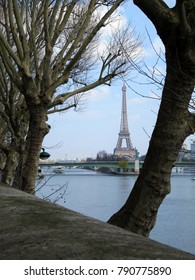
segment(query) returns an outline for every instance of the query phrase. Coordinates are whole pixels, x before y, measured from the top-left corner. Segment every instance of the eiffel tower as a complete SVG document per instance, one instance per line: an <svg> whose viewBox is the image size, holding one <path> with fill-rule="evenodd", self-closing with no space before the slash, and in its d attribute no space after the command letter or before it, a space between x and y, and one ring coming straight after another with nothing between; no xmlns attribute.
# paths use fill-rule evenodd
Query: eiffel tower
<svg viewBox="0 0 195 280"><path fill-rule="evenodd" d="M128 125L127 109L126 102L126 87L124 82L122 89L122 106L121 119L120 130L116 147L114 150L114 156L119 157L126 157L132 160L135 160L136 156L136 149L133 148L130 136ZM126 143L126 147L123 146L123 141L127 142Z"/></svg>

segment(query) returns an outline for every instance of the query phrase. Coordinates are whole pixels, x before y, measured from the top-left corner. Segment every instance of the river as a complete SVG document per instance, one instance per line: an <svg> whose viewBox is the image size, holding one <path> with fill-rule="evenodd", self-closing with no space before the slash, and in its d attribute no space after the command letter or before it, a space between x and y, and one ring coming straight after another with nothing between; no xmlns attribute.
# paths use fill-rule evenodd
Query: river
<svg viewBox="0 0 195 280"><path fill-rule="evenodd" d="M60 205L83 214L106 222L112 214L119 210L126 200L136 180L136 176L124 176L108 175L92 171L77 169L65 169L64 173L52 176L52 169L45 169L44 172L46 174L43 180L38 180L37 191L37 196L46 198L47 200L56 201ZM172 188L171 192L164 200L159 210L156 224L150 235L150 238L171 246L190 252L195 254L195 181L191 180L194 175L190 174L179 173L171 176L171 180ZM52 192L53 196L49 196ZM60 192L56 190L61 189Z"/></svg>

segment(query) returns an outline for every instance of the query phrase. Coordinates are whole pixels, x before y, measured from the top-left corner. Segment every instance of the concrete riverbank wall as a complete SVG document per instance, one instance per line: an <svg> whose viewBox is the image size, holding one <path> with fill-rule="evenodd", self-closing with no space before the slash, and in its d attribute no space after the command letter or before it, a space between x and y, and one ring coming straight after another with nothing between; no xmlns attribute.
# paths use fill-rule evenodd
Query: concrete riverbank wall
<svg viewBox="0 0 195 280"><path fill-rule="evenodd" d="M143 259L182 259L184 260L195 259L195 255L190 254L176 249L137 235L116 227L82 215L52 203L46 202L26 193L8 187L4 185L0 185L0 260L8 259L19 260L23 259L34 260L54 260L58 260L62 259L67 260L93 260L97 259L102 260L110 259L114 260Z"/></svg>

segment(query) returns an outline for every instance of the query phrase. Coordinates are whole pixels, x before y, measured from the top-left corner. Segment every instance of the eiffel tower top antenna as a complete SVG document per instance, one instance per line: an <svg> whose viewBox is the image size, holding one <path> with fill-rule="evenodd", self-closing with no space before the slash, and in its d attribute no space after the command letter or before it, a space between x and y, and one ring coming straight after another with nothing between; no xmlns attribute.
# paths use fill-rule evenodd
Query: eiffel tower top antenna
<svg viewBox="0 0 195 280"><path fill-rule="evenodd" d="M120 130L116 147L114 150L114 156L121 157L127 157L133 160L135 159L136 155L136 149L134 149L131 140L128 125L127 107L126 100L126 86L124 81L122 88L122 104L121 117ZM123 146L123 142L125 141L126 143L126 147Z"/></svg>

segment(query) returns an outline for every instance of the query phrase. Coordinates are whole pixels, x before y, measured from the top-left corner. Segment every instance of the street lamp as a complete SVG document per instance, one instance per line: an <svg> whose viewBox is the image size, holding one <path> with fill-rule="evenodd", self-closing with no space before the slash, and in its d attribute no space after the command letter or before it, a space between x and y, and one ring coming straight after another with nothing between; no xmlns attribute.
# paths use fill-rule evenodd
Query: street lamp
<svg viewBox="0 0 195 280"><path fill-rule="evenodd" d="M40 148L42 149L42 153L41 151L39 158L42 160L47 160L50 156L50 154L44 151L46 150L44 148Z"/></svg>

